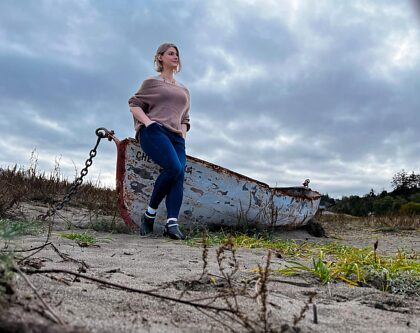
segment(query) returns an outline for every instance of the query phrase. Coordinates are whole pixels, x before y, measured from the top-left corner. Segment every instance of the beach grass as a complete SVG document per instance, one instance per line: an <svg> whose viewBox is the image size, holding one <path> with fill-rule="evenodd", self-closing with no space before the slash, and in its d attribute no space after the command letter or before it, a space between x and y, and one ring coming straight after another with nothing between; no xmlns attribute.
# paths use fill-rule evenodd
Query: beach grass
<svg viewBox="0 0 420 333"><path fill-rule="evenodd" d="M386 292L416 294L420 294L420 253L415 251L407 252L400 249L393 255L379 254L374 243L371 247L360 248L334 241L320 241L314 242L277 239L260 235L231 234L223 233L209 233L205 239L198 237L190 239L185 243L192 246L200 246L205 242L210 246L222 245L229 242L237 248L244 248L253 249L257 248L266 249L285 259L287 267L273 270L273 274L289 275L310 274L316 277L323 284L338 280L343 281L351 286L364 286L369 285Z"/></svg>
<svg viewBox="0 0 420 333"><path fill-rule="evenodd" d="M56 165L55 170L49 173L39 171L35 162L32 166L27 169L16 165L5 168L0 168L0 217L6 217L9 211L23 202L35 202L48 205L54 205L62 200L67 193L72 183L61 174L59 165ZM99 183L95 183L86 179L72 198L71 203L72 207L78 207L85 208L95 213L107 215L114 215L117 211L117 195L115 189L108 188L103 186Z"/></svg>

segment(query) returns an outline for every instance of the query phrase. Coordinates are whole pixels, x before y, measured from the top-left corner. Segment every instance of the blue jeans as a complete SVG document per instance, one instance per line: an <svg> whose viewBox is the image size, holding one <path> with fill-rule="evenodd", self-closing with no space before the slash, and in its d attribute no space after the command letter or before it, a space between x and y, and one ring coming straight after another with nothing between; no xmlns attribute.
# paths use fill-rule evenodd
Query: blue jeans
<svg viewBox="0 0 420 333"><path fill-rule="evenodd" d="M149 157L163 169L156 180L150 200L149 206L154 209L157 209L162 200L166 197L167 218L178 218L183 198L183 186L185 165L186 161L185 144L185 139L178 134L170 131L157 123L153 123L147 127L142 127L139 132L140 136L140 143L143 150Z"/></svg>

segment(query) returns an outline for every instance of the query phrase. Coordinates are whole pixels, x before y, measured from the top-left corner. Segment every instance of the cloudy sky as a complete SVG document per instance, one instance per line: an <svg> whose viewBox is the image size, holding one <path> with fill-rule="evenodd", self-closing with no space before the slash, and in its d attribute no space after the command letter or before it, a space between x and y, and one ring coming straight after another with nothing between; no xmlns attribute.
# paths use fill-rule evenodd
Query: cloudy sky
<svg viewBox="0 0 420 333"><path fill-rule="evenodd" d="M292 0L165 0L118 0L1 0L0 8L0 167L16 164L29 167L31 152L35 151L40 170L52 171L57 160L63 173L71 179L79 172L96 138L94 130L102 126L114 130L119 138L133 136L132 118L126 102L147 76L154 75L152 60L157 47L163 42L175 42L179 47L184 70L176 77L189 88L191 96L191 128L187 142L187 153L276 186L300 185L305 178L311 178L311 188L335 197L390 189L392 175L401 170L420 172L420 18L411 0L312 1ZM116 153L114 144L104 140L89 174L91 180L110 186L114 185Z"/></svg>

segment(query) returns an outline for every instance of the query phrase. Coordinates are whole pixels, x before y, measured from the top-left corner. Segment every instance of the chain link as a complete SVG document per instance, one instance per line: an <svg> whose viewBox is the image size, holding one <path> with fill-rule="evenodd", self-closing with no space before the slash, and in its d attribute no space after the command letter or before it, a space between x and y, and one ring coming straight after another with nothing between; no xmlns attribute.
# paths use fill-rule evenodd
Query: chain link
<svg viewBox="0 0 420 333"><path fill-rule="evenodd" d="M83 182L83 178L88 174L88 169L93 163L93 158L96 156L98 147L100 142L103 138L107 138L110 142L112 139L115 131L109 131L103 128L98 128L95 132L98 137L94 148L90 150L89 154L89 158L85 162L85 166L80 172L80 176L76 179L70 187L67 193L59 203L55 204L55 206L50 208L46 213L38 216L41 220L45 220L50 217L54 216L57 211L62 209L71 199L73 195L77 192L80 186Z"/></svg>

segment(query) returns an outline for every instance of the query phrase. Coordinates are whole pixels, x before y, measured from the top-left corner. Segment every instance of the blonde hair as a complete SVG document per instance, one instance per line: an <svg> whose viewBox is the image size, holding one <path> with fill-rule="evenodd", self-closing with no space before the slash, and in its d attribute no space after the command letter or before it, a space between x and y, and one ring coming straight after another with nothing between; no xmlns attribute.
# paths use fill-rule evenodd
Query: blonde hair
<svg viewBox="0 0 420 333"><path fill-rule="evenodd" d="M181 68L181 61L178 48L175 44L169 43L165 43L161 45L158 48L154 57L154 62L155 68L157 72L162 72L163 70L163 66L162 62L158 58L159 55L162 55L171 47L175 48L178 58L178 64L177 68L174 72L180 72Z"/></svg>

